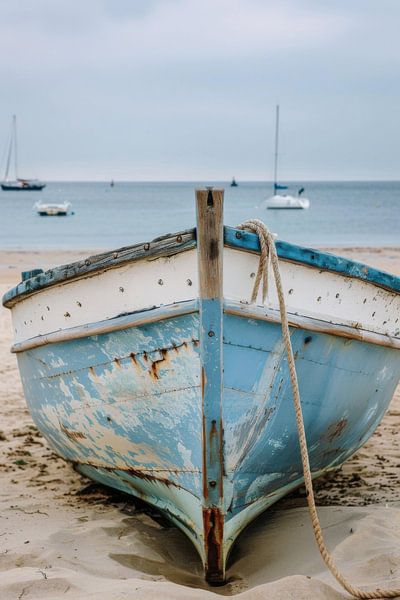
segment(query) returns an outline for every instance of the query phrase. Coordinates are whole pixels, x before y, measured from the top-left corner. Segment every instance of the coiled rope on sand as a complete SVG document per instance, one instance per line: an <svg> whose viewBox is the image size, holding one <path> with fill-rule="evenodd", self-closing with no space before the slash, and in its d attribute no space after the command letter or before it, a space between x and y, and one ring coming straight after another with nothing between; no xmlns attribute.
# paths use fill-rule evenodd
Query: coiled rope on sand
<svg viewBox="0 0 400 600"><path fill-rule="evenodd" d="M271 262L277 293L281 318L281 328L288 362L298 433L300 449L308 507L314 534L321 555L326 565L332 574L345 590L357 598L370 600L386 598L395 598L400 596L400 589L389 589L363 590L354 586L345 578L336 565L325 543L316 507L303 417L296 369L290 335L283 289L274 237L263 222L257 219L251 219L236 227L241 230L248 230L256 234L259 239L261 252L258 269L251 297L251 303L255 303L262 281L262 301L265 302L268 291L268 272L269 262Z"/></svg>

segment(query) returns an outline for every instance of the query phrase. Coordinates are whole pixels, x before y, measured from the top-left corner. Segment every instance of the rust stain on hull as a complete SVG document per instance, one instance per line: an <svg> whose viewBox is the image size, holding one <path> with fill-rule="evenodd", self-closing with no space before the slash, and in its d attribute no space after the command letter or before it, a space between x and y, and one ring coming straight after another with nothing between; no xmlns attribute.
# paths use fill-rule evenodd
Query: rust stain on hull
<svg viewBox="0 0 400 600"><path fill-rule="evenodd" d="M331 442L337 437L339 437L347 425L348 421L344 418L333 424L328 428L326 436L329 442Z"/></svg>
<svg viewBox="0 0 400 600"><path fill-rule="evenodd" d="M168 487L173 487L193 493L188 490L177 482L173 481L167 477L163 477L158 474L160 472L155 469L154 468L153 473L148 470L144 471L128 467L103 465L94 464L89 461L85 462L77 461L72 461L72 464L79 469L79 466L88 466L110 472L120 472L145 481L161 483ZM168 472L177 474L182 473L196 473L199 471L178 469L174 470L170 469ZM126 479L123 480L128 483ZM165 470L161 471L165 473Z"/></svg>
<svg viewBox="0 0 400 600"><path fill-rule="evenodd" d="M203 483L203 496L205 501L209 500L208 499L207 469L206 444L205 442L206 438L206 421L204 413L204 394L206 382L206 375L204 367L201 367L201 391L203 403L202 408L202 416L203 414L202 423L202 461Z"/></svg>
<svg viewBox="0 0 400 600"><path fill-rule="evenodd" d="M206 560L205 567L205 572L206 580L212 584L223 584L225 580L223 552L222 553L223 545L224 518L220 509L216 507L203 508L203 521L204 533L205 555Z"/></svg>
<svg viewBox="0 0 400 600"><path fill-rule="evenodd" d="M60 423L60 428L63 433L70 439L73 440L86 439L86 434L82 432L78 431L74 431L67 428L67 427Z"/></svg>

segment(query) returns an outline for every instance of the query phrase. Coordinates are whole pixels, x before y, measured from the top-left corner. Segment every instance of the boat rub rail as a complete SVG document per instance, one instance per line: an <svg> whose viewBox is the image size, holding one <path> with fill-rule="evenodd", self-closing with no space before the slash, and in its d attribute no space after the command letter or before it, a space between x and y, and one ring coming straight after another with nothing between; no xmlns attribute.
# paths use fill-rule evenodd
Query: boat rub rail
<svg viewBox="0 0 400 600"><path fill-rule="evenodd" d="M63 329L30 338L12 345L11 352L18 353L48 344L52 344L99 335L139 326L174 317L198 313L198 300L189 300L159 307L154 307L93 323ZM390 335L384 332L377 332L361 328L359 323L335 323L317 318L288 313L290 327L299 328L316 333L326 333L342 337L389 347L400 348L400 337ZM279 310L232 301L225 300L224 305L224 313L241 317L262 320L279 324L280 320ZM192 339L193 345L198 346L198 340ZM118 360L121 360L129 357L123 357Z"/></svg>

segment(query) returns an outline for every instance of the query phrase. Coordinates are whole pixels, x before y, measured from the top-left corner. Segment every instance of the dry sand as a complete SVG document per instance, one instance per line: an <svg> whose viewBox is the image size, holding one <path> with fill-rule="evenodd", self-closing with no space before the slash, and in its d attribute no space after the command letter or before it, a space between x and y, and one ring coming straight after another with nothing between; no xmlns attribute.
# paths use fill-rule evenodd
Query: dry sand
<svg viewBox="0 0 400 600"><path fill-rule="evenodd" d="M267 600L308 599L335 600L349 597L326 571L314 542L301 489L282 501L252 524L237 542L230 561L227 586L212 589L203 583L201 564L194 550L181 532L139 501L92 484L54 454L34 426L24 402L15 356L10 354L11 330L9 312L2 308L0 319L0 600L67 599L177 599L214 598L218 595L239 595L242 600ZM400 461L400 390L398 390L386 416L370 441L338 471L317 484L317 500L325 537L339 566L353 583L365 587L400 587L400 487L398 482ZM33 253L0 252L0 293L18 281L20 271L40 266L45 268L87 256L86 252ZM355 248L337 251L342 254L400 275L400 249L377 249Z"/></svg>

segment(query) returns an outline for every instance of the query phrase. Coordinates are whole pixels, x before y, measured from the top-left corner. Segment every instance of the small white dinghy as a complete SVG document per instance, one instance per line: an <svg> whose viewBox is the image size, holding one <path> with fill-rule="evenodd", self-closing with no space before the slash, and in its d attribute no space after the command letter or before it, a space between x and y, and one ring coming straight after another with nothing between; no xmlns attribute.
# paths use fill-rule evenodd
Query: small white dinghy
<svg viewBox="0 0 400 600"><path fill-rule="evenodd" d="M71 205L69 202L59 203L46 203L38 202L34 204L34 208L40 216L66 216L70 213L70 209Z"/></svg>
<svg viewBox="0 0 400 600"><path fill-rule="evenodd" d="M266 200L266 208L271 209L305 209L309 208L310 204L309 199L298 196L294 196L286 194L275 194Z"/></svg>

